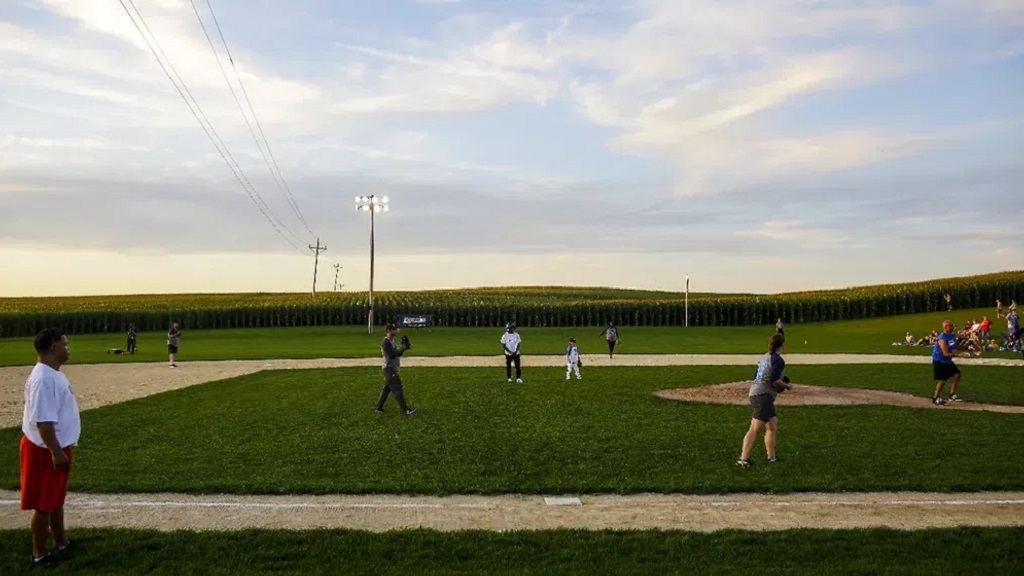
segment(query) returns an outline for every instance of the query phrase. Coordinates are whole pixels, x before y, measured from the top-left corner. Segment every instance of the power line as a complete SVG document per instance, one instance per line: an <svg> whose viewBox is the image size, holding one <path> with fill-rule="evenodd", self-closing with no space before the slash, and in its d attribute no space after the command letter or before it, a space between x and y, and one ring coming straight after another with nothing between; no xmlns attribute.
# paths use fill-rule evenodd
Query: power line
<svg viewBox="0 0 1024 576"><path fill-rule="evenodd" d="M285 195L294 212L310 235L317 236L310 228L302 214L295 200L273 153L260 122L245 88L244 84L238 71L210 0L206 0L206 2L230 63L238 81L239 85L267 151L279 178Z"/></svg>
<svg viewBox="0 0 1024 576"><path fill-rule="evenodd" d="M249 99L240 75L235 65L213 9L212 4L207 0L211 14L216 25L229 60L233 67L239 84L255 123L262 137L262 145L249 119L245 112L230 80L223 66L194 0L190 0L193 10L217 62L219 68L240 113L264 161L267 166L278 189L284 194L289 206L311 236L316 236L307 223L293 197L273 154L261 125ZM266 156L270 153L270 159Z"/></svg>
<svg viewBox="0 0 1024 576"><path fill-rule="evenodd" d="M185 92L195 105L196 110L209 127L213 135L219 143L227 157L233 163L245 184L252 193L249 197L256 201L258 207L262 205L261 212L265 208L265 213L280 227L289 233L302 244L303 240L296 234L277 216L269 205L262 197L250 181L242 168L203 111L197 100L188 88L187 84L177 71L172 62L162 48L155 35L148 26L133 0L128 0L146 31L150 36L157 49L163 57L171 71L180 83ZM302 251L300 247L289 241L297 250Z"/></svg>
<svg viewBox="0 0 1024 576"><path fill-rule="evenodd" d="M244 172L203 112L200 106L164 52L133 1L127 0L138 17L138 23L123 0L119 0L126 13L160 66L203 130L248 196L275 230L295 249L303 254L306 252L282 232L282 227L297 238L295 234L274 215L271 209L262 199L249 181ZM166 66L158 54L157 50L168 61ZM152 38L152 43L143 31L143 26ZM178 81L173 77L177 75ZM143 23L141 28L139 22Z"/></svg>

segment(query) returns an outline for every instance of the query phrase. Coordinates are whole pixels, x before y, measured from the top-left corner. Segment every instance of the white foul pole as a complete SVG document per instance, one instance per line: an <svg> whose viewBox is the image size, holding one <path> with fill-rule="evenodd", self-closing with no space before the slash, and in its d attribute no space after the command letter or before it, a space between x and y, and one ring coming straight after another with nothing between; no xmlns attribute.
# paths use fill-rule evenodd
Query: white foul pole
<svg viewBox="0 0 1024 576"><path fill-rule="evenodd" d="M685 302L684 306L685 312L684 311L685 319L685 327L688 327L688 306L689 284L689 277L690 276L686 275L685 294L684 302Z"/></svg>

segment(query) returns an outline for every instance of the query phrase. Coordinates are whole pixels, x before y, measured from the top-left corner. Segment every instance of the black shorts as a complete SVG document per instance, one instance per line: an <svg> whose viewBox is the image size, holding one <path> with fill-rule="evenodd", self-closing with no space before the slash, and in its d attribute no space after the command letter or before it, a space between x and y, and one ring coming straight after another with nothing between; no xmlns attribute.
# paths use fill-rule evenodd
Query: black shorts
<svg viewBox="0 0 1024 576"><path fill-rule="evenodd" d="M749 401L753 409L752 418L765 422L769 421L776 416L774 402L775 400L771 394L759 394L754 396L749 397Z"/></svg>
<svg viewBox="0 0 1024 576"><path fill-rule="evenodd" d="M947 380L955 375L960 374L958 367L953 362L947 363L933 361L933 378L937 381L943 381Z"/></svg>
<svg viewBox="0 0 1024 576"><path fill-rule="evenodd" d="M169 343L168 348L168 353L171 354L177 354L178 352L178 346L176 345L170 345Z"/></svg>

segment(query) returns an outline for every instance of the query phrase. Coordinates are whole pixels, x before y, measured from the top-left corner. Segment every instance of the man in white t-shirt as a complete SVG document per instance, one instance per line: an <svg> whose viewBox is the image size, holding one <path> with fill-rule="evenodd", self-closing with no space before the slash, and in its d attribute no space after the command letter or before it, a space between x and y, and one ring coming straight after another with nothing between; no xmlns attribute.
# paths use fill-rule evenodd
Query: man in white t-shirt
<svg viewBox="0 0 1024 576"><path fill-rule="evenodd" d="M68 477L72 462L71 446L77 444L82 429L77 402L69 381L59 368L68 362L70 352L66 336L59 330L51 328L37 333L34 343L38 361L25 383L22 430L24 434L20 444L21 510L33 510L30 526L33 544L32 566L53 564L69 556L72 544L65 532L63 509L68 487ZM54 547L48 551L46 545L49 534L53 537Z"/></svg>
<svg viewBox="0 0 1024 576"><path fill-rule="evenodd" d="M522 340L520 335L516 331L516 327L514 323L510 322L506 325L506 330L501 339L504 350L506 362L506 374L508 382L512 383L512 375L511 368L514 363L515 366L516 383L522 383L521 372L521 361L519 348Z"/></svg>

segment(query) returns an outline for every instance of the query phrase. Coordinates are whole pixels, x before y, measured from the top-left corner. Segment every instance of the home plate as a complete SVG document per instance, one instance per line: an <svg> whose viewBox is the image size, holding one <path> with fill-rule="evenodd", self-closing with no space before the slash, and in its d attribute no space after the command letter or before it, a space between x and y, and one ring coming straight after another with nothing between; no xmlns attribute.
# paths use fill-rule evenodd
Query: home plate
<svg viewBox="0 0 1024 576"><path fill-rule="evenodd" d="M577 497L567 496L558 496L554 497L545 497L544 500L547 505L560 506L581 506L582 504L581 500Z"/></svg>

